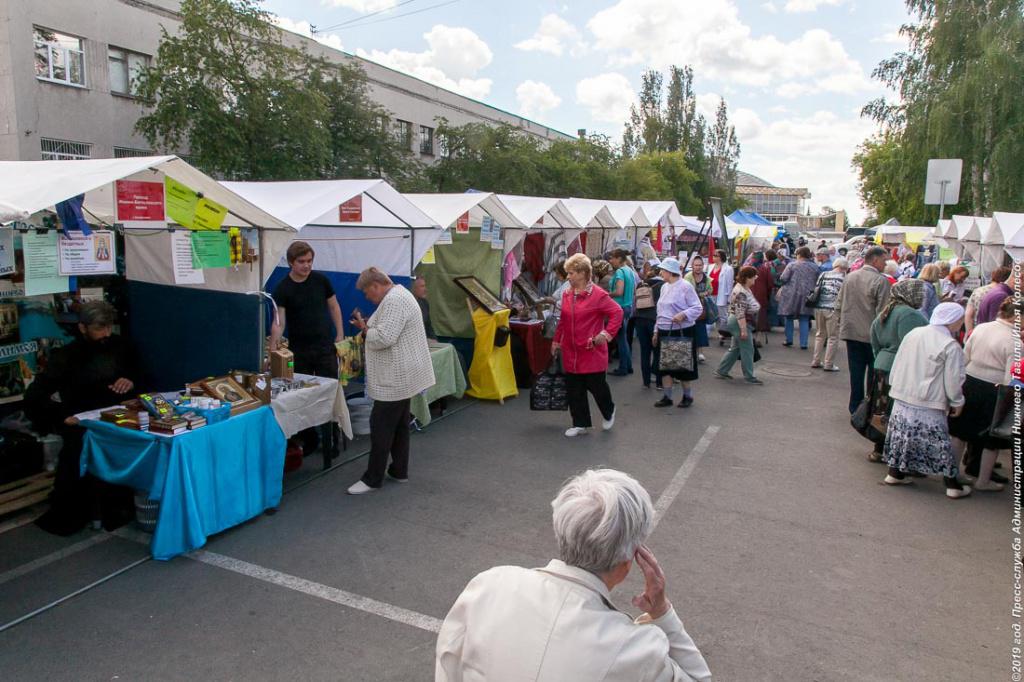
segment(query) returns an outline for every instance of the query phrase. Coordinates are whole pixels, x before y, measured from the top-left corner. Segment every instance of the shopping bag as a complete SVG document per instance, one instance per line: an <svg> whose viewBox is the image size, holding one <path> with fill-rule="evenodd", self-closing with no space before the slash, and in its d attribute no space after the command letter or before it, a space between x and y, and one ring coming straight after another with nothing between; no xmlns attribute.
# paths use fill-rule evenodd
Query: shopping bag
<svg viewBox="0 0 1024 682"><path fill-rule="evenodd" d="M530 394L530 410L535 411L568 411L568 402L566 378L563 372L560 355L556 353L547 369L536 375Z"/></svg>
<svg viewBox="0 0 1024 682"><path fill-rule="evenodd" d="M346 386L349 381L362 376L364 369L364 348L362 335L352 336L334 344L339 360L339 374L338 379L342 386Z"/></svg>
<svg viewBox="0 0 1024 682"><path fill-rule="evenodd" d="M990 437L1006 440L1011 440L1018 431L1020 426L1018 414L1015 410L1015 398L1017 389L1010 385L998 385L997 401L990 427L988 431Z"/></svg>
<svg viewBox="0 0 1024 682"><path fill-rule="evenodd" d="M660 353L659 370L663 372L676 371L694 371L693 339L685 336L675 337L659 337Z"/></svg>

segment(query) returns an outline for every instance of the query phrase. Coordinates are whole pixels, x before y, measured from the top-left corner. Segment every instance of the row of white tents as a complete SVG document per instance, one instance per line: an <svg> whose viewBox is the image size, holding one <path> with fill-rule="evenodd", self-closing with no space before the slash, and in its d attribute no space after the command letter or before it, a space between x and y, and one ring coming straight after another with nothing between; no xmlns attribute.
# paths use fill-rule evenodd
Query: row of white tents
<svg viewBox="0 0 1024 682"><path fill-rule="evenodd" d="M1024 213L996 212L990 217L955 215L950 219L940 221L931 232L934 237L942 240L961 257L969 258L978 263L986 274L1004 263L1004 253L1009 255L1013 260L1018 261L1024 258Z"/></svg>

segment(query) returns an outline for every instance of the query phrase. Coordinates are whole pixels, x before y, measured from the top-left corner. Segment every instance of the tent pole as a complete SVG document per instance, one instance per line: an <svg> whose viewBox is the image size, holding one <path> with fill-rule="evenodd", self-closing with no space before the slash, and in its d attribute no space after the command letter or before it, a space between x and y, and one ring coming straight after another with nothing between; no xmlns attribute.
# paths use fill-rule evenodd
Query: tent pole
<svg viewBox="0 0 1024 682"><path fill-rule="evenodd" d="M264 357L265 343L264 345L265 329L265 303L262 293L264 289L264 281L265 230L263 227L259 227L257 232L259 241L258 265L259 275L259 280L257 290L261 294L257 297L259 301L259 309L258 350L259 363L257 367L257 371L261 371L265 365L266 358Z"/></svg>
<svg viewBox="0 0 1024 682"><path fill-rule="evenodd" d="M410 286L412 280L414 276L415 264L415 231L410 225Z"/></svg>

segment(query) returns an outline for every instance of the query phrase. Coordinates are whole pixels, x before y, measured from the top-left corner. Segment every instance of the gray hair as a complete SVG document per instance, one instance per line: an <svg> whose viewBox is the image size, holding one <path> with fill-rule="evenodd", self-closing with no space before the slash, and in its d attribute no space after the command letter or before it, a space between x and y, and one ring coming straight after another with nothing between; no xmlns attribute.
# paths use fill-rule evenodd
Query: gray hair
<svg viewBox="0 0 1024 682"><path fill-rule="evenodd" d="M626 473L611 469L593 469L584 472L568 480L552 502L554 531L558 542L560 558L567 564L598 574L606 573L622 562L631 560L653 529L654 511L650 496L640 483Z"/></svg>
<svg viewBox="0 0 1024 682"><path fill-rule="evenodd" d="M885 248L875 245L877 246L872 246L865 251L863 255L864 262L867 263L881 257L886 257L888 259L889 253Z"/></svg>
<svg viewBox="0 0 1024 682"><path fill-rule="evenodd" d="M105 301L89 301L83 303L79 311L79 322L86 326L97 326L108 327L114 324L117 316L117 312L113 305Z"/></svg>
<svg viewBox="0 0 1024 682"><path fill-rule="evenodd" d="M849 267L849 263L847 259L842 257L838 257L833 260L833 269L840 269L847 270Z"/></svg>
<svg viewBox="0 0 1024 682"><path fill-rule="evenodd" d="M896 275L898 272L898 263L893 260L887 260L885 264L883 272L888 275Z"/></svg>
<svg viewBox="0 0 1024 682"><path fill-rule="evenodd" d="M392 280L382 271L375 267L371 267L362 271L357 280L356 285L357 290L364 291L366 287L372 284L378 284L386 286L393 284Z"/></svg>

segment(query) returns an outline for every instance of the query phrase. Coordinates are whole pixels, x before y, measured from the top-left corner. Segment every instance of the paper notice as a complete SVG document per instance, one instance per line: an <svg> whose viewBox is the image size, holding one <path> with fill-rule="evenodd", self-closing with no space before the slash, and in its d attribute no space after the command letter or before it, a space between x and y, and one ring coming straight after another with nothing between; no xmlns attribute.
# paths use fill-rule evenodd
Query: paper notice
<svg viewBox="0 0 1024 682"><path fill-rule="evenodd" d="M175 284L205 284L203 271L193 267L193 256L191 235L188 231L177 230L171 234L171 246L172 264Z"/></svg>
<svg viewBox="0 0 1024 682"><path fill-rule="evenodd" d="M421 264L435 264L436 260L434 251L434 247L430 247L426 252L421 260Z"/></svg>
<svg viewBox="0 0 1024 682"><path fill-rule="evenodd" d="M30 231L24 234L22 239L25 267L25 285L26 295L30 296L65 292L69 291L69 277L60 275L59 268L58 241L59 232L50 229L45 235L35 231Z"/></svg>
<svg viewBox="0 0 1024 682"><path fill-rule="evenodd" d="M445 245L452 244L452 235L450 229L445 229L444 231L443 229L435 242L435 245Z"/></svg>
<svg viewBox="0 0 1024 682"><path fill-rule="evenodd" d="M61 236L58 241L60 265L60 273L64 275L116 274L116 255L114 235L109 231L94 231L87 236L80 232L71 232L69 237Z"/></svg>
<svg viewBox="0 0 1024 682"><path fill-rule="evenodd" d="M15 264L14 231L12 228L4 228L0 230L0 275L5 275L14 273L16 268Z"/></svg>

